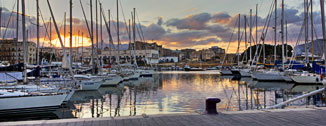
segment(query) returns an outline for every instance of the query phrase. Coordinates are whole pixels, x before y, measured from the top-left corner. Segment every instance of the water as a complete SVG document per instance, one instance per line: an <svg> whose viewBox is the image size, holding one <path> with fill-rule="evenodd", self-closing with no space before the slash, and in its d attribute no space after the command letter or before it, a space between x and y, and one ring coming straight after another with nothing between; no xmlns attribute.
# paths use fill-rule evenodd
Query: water
<svg viewBox="0 0 326 126"><path fill-rule="evenodd" d="M141 78L137 81L125 82L116 87L101 87L98 91L78 92L74 95L70 101L75 109L71 109L73 117L82 118L107 117L126 116L132 116L145 114L149 115L158 114L191 113L203 113L205 108L205 99L208 97L217 97L223 101L218 104L218 111L236 111L254 109L262 109L296 96L300 95L305 92L309 92L322 87L320 86L295 86L294 84L284 83L257 82L252 80L251 78L241 78L240 80L236 80L231 76L221 76L217 74L217 71L193 72L188 72L172 71L170 72L163 72L157 73L151 78ZM303 106L314 102L305 99L293 103L289 106Z"/></svg>
<svg viewBox="0 0 326 126"><path fill-rule="evenodd" d="M145 114L149 115L158 114L193 113L203 113L205 108L205 99L208 97L217 97L221 99L221 103L217 103L218 111L237 111L255 109L262 109L266 107L271 106L293 97L321 88L323 86L300 85L296 85L288 83L274 82L259 82L255 81L250 78L235 78L232 76L219 76L217 71L189 72L177 71L168 71L164 72L159 72L148 78L141 78L136 81L131 81L125 82L115 87L102 87L97 91L83 91L75 92L68 103L66 108L58 110L49 116L36 118L37 119L75 118L90 118L105 117L128 116L132 116ZM309 104L313 104L322 105L320 100L313 100L316 99L322 99L320 95L301 100L290 104L288 107L299 106L305 106Z"/></svg>

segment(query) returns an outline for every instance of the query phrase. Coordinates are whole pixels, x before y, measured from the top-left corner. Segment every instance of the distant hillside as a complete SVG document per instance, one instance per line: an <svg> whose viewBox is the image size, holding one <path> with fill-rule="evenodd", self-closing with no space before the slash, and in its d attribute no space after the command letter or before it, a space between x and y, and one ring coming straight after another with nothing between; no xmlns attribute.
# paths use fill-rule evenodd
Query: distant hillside
<svg viewBox="0 0 326 126"><path fill-rule="evenodd" d="M321 57L322 53L322 48L323 44L322 39L316 39L318 40L314 40L314 54L316 55L320 55ZM305 43L301 44L297 46L295 46L294 51L295 55L304 55L305 51L305 44L303 44ZM309 41L308 46L309 52L312 52L310 51L312 47L312 43L310 42Z"/></svg>

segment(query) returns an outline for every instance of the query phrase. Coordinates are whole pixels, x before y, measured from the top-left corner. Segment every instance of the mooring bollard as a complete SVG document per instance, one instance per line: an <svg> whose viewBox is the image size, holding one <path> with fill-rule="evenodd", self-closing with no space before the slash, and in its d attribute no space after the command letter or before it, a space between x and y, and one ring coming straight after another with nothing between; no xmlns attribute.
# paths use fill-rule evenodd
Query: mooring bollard
<svg viewBox="0 0 326 126"><path fill-rule="evenodd" d="M218 114L216 107L216 104L222 101L218 98L212 97L208 97L210 98L206 98L206 106L205 111L206 109L206 114Z"/></svg>

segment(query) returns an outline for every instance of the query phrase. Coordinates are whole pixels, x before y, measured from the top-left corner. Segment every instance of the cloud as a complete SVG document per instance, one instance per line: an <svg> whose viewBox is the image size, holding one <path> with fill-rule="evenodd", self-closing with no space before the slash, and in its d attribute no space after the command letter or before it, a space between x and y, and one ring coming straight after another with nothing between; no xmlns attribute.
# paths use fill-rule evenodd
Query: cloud
<svg viewBox="0 0 326 126"><path fill-rule="evenodd" d="M137 24L136 36L136 40L141 40L140 36L144 35L144 37L147 41L156 40L165 47L170 48L205 48L205 46L220 45L224 47L229 41L235 25L238 21L238 14L232 14L224 12L207 13L203 12L178 18L163 20L163 17L158 17L157 21L143 25ZM303 11L296 8L290 8L286 5L285 12L285 16L288 23L289 42L291 41L293 46L297 38L303 22ZM9 18L11 13L7 8L3 8L2 17L2 26L6 25L8 21L10 22L6 36L6 38L11 38L15 37L16 23L16 16L14 11L13 17ZM78 31L83 32L85 37L89 36L86 24L82 17L73 17L73 35L77 35ZM36 40L36 26L34 25L36 21L35 17L30 16L26 18L27 24L27 28L30 32L29 36L30 40ZM120 28L120 38L121 42L129 42L129 38L127 30L128 26L123 22L119 22ZM321 36L321 25L320 12L313 12L315 29L317 36ZM268 34L266 36L266 43L272 43L274 34L273 28L274 26L274 17L273 14L270 22ZM266 21L266 15L259 15L258 20L258 30L261 31ZM114 42L117 43L116 25L116 21L111 21L111 31ZM280 40L280 34L281 10L280 7L277 11L278 15L277 25L278 39L278 43ZM108 44L108 34L104 25L102 25L104 42ZM46 36L45 33L45 27L41 19L41 38ZM57 21L61 33L63 36L63 20ZM57 38L56 32L52 23L52 40L56 40ZM243 32L244 22L244 15L241 13L241 32ZM69 36L69 18L67 18L66 37ZM233 35L231 42L237 41L237 35ZM252 18L253 26L255 26L255 14ZM4 33L5 27L2 27L1 37ZM255 29L253 29L253 36L255 36ZM248 22L250 17L246 14ZM231 47L230 50L234 50L235 47ZM45 24L48 25L48 18ZM22 32L20 31L20 40ZM20 22L20 28L21 30L21 20ZM236 34L237 28L234 33ZM21 14L19 18L21 19Z"/></svg>
<svg viewBox="0 0 326 126"><path fill-rule="evenodd" d="M211 20L213 23L217 23L224 24L228 23L231 17L230 15L226 13L219 12L213 15Z"/></svg>
<svg viewBox="0 0 326 126"><path fill-rule="evenodd" d="M210 21L211 17L212 16L208 13L199 13L201 14L191 15L185 18L181 19L171 19L166 22L166 25L169 26L173 26L179 29L197 30L200 30L206 27L206 23Z"/></svg>
<svg viewBox="0 0 326 126"><path fill-rule="evenodd" d="M158 20L157 25L160 25L160 27L163 23L163 17L158 17Z"/></svg>

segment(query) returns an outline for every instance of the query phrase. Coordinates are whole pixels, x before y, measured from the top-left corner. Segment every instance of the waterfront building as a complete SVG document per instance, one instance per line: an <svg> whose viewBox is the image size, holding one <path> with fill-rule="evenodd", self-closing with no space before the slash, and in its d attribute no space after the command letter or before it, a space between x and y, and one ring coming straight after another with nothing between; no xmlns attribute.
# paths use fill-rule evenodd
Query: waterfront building
<svg viewBox="0 0 326 126"><path fill-rule="evenodd" d="M7 61L11 64L15 64L16 62L16 55L18 55L18 61L19 63L23 63L24 61L24 46L22 41L18 41L18 44L16 39L8 39L6 40L1 40L0 45L0 61ZM36 64L36 44L33 42L30 41L26 43L27 47L27 64ZM16 52L16 42L17 44L17 48L18 50Z"/></svg>

